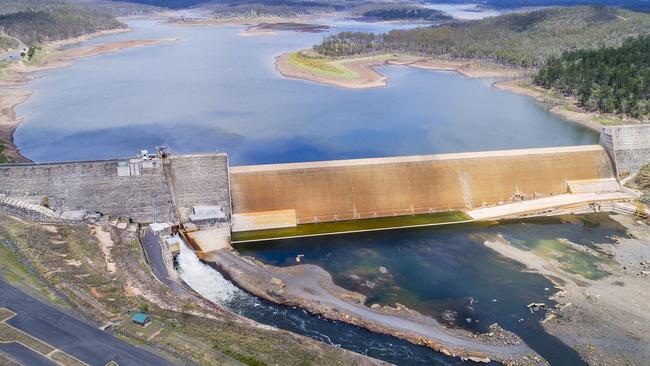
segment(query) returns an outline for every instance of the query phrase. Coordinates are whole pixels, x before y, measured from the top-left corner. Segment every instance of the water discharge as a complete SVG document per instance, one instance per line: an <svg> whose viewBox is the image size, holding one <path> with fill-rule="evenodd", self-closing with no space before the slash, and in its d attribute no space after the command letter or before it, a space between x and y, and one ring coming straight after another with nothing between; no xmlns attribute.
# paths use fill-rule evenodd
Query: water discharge
<svg viewBox="0 0 650 366"><path fill-rule="evenodd" d="M180 248L180 253L178 258L180 271L180 275L184 282L204 297L217 304L224 305L230 301L236 296L244 296L243 291L224 278L220 273L200 261L193 251L183 243Z"/></svg>
<svg viewBox="0 0 650 366"><path fill-rule="evenodd" d="M236 313L259 322L313 338L336 347L340 347L399 365L433 365L448 366L465 364L461 360L446 357L427 348L414 345L406 341L390 336L372 333L364 329L343 323L330 321L310 314L303 310L274 304L257 298L236 287L215 269L199 260L191 249L185 245L181 245L179 258L180 276L187 284L204 297L213 302L223 306Z"/></svg>

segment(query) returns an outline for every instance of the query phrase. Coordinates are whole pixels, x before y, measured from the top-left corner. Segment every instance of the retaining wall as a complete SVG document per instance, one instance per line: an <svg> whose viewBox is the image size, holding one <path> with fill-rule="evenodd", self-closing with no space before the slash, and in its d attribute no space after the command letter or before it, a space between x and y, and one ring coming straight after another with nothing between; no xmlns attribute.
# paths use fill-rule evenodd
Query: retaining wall
<svg viewBox="0 0 650 366"><path fill-rule="evenodd" d="M198 154L188 155L170 156L167 160L169 164L169 172L173 186L175 201L183 222L188 222L191 206L202 205L217 205L222 207L226 217L230 218L230 199L228 177L228 159L226 154Z"/></svg>
<svg viewBox="0 0 650 366"><path fill-rule="evenodd" d="M615 165L617 172L620 176L624 176L635 173L644 165L650 161L650 124L640 124L638 125L608 126L601 129L600 143L608 152Z"/></svg>
<svg viewBox="0 0 650 366"><path fill-rule="evenodd" d="M161 162L152 160L151 167L139 170L139 175L118 176L118 166L130 165L128 160L107 160L101 161L37 164L0 165L0 193L19 198L23 197L27 199L32 196L46 197L50 207L57 210L70 210L85 209L100 212L107 215L129 217L138 221L147 222L152 221L152 193L156 193L158 221L169 220L171 211L170 198L164 186L164 178Z"/></svg>
<svg viewBox="0 0 650 366"><path fill-rule="evenodd" d="M295 209L298 223L303 223L469 209L517 200L567 193L567 181L614 178L613 166L605 150L599 145L568 147L402 157L231 167L230 176L233 214Z"/></svg>
<svg viewBox="0 0 650 366"><path fill-rule="evenodd" d="M189 207L202 204L222 205L229 214L229 201L227 171L227 157L223 154L206 154L202 155L174 156L169 159L164 169L161 159L145 161L137 159L130 159L42 164L18 164L0 165L0 194L29 201L40 200L46 196L50 208L57 210L72 210L83 209L100 212L105 215L128 217L139 222L151 222L153 217L152 200L152 193L156 193L156 217L158 222L172 221L176 217L165 169L171 173L175 197L180 207Z"/></svg>

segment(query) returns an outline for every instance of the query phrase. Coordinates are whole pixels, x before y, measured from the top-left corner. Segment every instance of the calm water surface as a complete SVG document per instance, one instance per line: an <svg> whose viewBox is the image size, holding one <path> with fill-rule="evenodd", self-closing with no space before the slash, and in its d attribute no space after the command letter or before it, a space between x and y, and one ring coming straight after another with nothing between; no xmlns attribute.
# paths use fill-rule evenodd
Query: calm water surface
<svg viewBox="0 0 650 366"><path fill-rule="evenodd" d="M568 145L596 143L596 133L557 118L529 98L491 89L489 81L465 78L452 73L437 72L392 66L379 69L391 79L387 87L363 90L349 90L284 78L273 68L274 57L286 51L309 47L320 40L325 34L281 32L276 36L239 37L240 26L178 27L142 20L132 22L135 32L104 37L90 42L104 42L108 40L178 38L178 42L123 51L81 60L69 68L50 71L28 86L35 94L16 111L26 119L16 132L15 140L24 155L39 162L132 156L142 149L166 143L177 153L222 151L229 153L232 164L285 162ZM397 26L341 21L331 30L363 30L384 31Z"/></svg>
<svg viewBox="0 0 650 366"><path fill-rule="evenodd" d="M397 67L379 68L391 80L387 87L364 90L349 90L282 78L273 67L274 57L283 52L311 46L325 35L281 32L277 36L241 37L242 27L228 26L186 28L139 20L131 23L136 32L105 37L87 43L111 40L179 37L179 41L157 46L133 49L82 60L68 68L51 71L28 85L35 94L16 110L26 121L17 129L15 141L24 154L37 162L108 158L133 155L140 149L167 143L175 153L227 151L233 164L250 164L586 144L597 143L597 134L553 116L529 98L491 89L489 81L464 78L454 74ZM482 332L494 321L522 336L535 350L557 365L581 363L574 352L543 332L537 323L540 314L530 314L524 305L532 301L545 301L552 284L541 276L522 272L522 268L480 245L486 236L500 234L523 248L548 253L562 248L561 262L574 271L595 278L603 276L594 265L600 258L581 257L556 238L567 238L582 245L603 240L617 229L597 223L514 223L490 227L460 226L279 241L240 247L243 252L278 265L294 264L296 254L305 254L305 261L326 267L340 285L367 294L371 303L399 302L451 324ZM315 318L297 310L248 301L244 304L230 304L234 310L252 318L322 340L334 339L337 345L400 364L456 364L432 351L356 328ZM336 20L332 31L349 30L385 31L398 26ZM387 267L389 273L380 273L379 266Z"/></svg>

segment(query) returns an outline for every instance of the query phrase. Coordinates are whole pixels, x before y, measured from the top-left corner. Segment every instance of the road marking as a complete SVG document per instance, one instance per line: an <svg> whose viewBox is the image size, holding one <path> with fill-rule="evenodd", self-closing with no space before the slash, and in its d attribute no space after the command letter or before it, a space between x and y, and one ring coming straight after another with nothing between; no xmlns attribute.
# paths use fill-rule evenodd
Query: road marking
<svg viewBox="0 0 650 366"><path fill-rule="evenodd" d="M6 308L0 307L0 343L17 343L37 353L42 355L60 365L65 366L89 366L88 364L41 340L21 330L14 327L5 321L17 315L16 313ZM28 340L32 345L25 344ZM41 348L38 350L34 347Z"/></svg>

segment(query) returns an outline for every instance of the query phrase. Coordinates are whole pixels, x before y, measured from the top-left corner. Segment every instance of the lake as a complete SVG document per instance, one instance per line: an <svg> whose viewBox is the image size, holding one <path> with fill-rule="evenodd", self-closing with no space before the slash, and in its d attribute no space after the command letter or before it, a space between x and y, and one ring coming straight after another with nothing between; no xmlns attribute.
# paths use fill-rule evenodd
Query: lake
<svg viewBox="0 0 650 366"><path fill-rule="evenodd" d="M322 33L279 32L274 36L240 37L243 26L178 27L151 20L130 21L133 32L98 38L88 43L130 39L180 38L177 42L102 55L78 61L71 67L47 72L28 86L35 93L16 110L25 120L16 131L15 142L25 156L37 162L128 157L166 142L174 153L228 152L232 165L339 159L588 144L597 142L598 136L593 131L560 119L529 98L492 89L489 80L470 79L448 72L438 72L393 66L378 68L390 79L388 87L363 90L350 90L283 78L274 68L274 57L284 52L309 47L324 37ZM351 30L385 31L397 26L378 23L368 24L351 21L335 21L332 31Z"/></svg>

